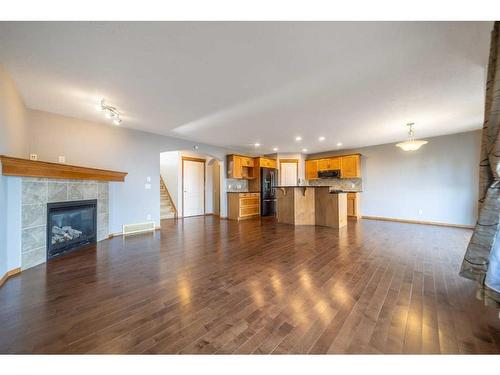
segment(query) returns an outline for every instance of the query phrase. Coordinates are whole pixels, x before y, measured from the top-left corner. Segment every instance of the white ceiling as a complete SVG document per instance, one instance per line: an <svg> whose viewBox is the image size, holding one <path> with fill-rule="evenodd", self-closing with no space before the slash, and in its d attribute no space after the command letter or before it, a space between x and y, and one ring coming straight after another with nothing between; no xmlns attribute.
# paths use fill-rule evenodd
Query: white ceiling
<svg viewBox="0 0 500 375"><path fill-rule="evenodd" d="M406 137L405 122L414 121L417 136L424 137L460 132L480 128L483 115L485 76L492 22L170 22L0 22L0 61L13 76L28 107L99 122L111 126L95 108L102 96L121 111L123 120L122 126L221 146L253 149L252 142L262 142L259 152L268 153L275 145L283 152L296 152L306 147L309 153L398 141ZM299 144L294 139L298 134L304 138ZM325 142L318 142L318 136L326 136Z"/></svg>

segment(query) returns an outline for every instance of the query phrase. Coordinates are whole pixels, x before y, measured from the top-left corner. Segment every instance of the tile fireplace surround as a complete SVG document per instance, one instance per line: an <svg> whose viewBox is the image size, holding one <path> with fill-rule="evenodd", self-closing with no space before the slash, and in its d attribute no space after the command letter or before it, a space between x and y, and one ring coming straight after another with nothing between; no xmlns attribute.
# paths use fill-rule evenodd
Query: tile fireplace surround
<svg viewBox="0 0 500 375"><path fill-rule="evenodd" d="M88 180L78 180L22 177L21 182L20 206L21 210L21 269L25 270L46 261L47 255L46 233L47 227L47 203L93 199L97 199L97 242L107 238L109 234L108 224L109 212L109 187L108 182Z"/></svg>

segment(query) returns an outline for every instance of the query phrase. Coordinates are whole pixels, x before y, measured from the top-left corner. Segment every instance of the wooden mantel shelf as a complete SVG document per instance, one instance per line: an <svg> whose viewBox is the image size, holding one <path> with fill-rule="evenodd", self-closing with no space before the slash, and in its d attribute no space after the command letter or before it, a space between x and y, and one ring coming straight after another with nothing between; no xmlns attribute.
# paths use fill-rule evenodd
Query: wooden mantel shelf
<svg viewBox="0 0 500 375"><path fill-rule="evenodd" d="M2 174L8 176L39 177L43 178L66 179L96 180L107 181L116 181L123 182L127 173L114 171L76 166L64 164L31 160L0 155L0 161L2 165Z"/></svg>

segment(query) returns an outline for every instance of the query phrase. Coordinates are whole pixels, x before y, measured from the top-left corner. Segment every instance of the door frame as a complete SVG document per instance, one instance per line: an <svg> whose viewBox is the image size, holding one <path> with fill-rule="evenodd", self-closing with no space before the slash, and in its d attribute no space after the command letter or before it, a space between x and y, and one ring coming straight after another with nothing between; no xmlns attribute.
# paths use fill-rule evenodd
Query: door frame
<svg viewBox="0 0 500 375"><path fill-rule="evenodd" d="M282 163L290 164L295 163L296 167L296 174L297 180L299 177L299 172L298 168L299 164L299 159L279 159L279 181L280 185L282 185L281 176L282 167L281 166Z"/></svg>
<svg viewBox="0 0 500 375"><path fill-rule="evenodd" d="M192 215L195 216L204 216L206 213L206 159L186 156L182 156L182 212L182 217L184 218L185 205L184 184L184 162L187 161L198 162L203 163L203 199L204 203L203 210L203 214L199 215Z"/></svg>
<svg viewBox="0 0 500 375"><path fill-rule="evenodd" d="M213 211L214 215L220 217L221 195L221 184L220 180L221 174L221 164L219 160L214 158L214 161L212 165L212 199L212 203ZM214 188L216 184L214 178L214 177L218 177L217 178L218 189L216 193L214 190L216 190ZM218 171L217 176L214 176L214 171L216 167ZM216 208L215 202L216 200L218 204L217 211ZM217 200L215 198L217 195Z"/></svg>

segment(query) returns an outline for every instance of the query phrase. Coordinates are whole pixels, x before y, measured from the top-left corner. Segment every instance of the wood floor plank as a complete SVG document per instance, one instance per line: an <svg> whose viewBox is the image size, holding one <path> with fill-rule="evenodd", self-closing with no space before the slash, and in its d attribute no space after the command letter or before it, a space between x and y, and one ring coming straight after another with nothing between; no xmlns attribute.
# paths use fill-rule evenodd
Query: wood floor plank
<svg viewBox="0 0 500 375"><path fill-rule="evenodd" d="M237 223L208 216L179 220L163 220L161 231L124 238L116 237L25 271L7 281L0 289L0 353L236 353L240 354L339 353L500 353L500 322L498 312L484 306L475 297L475 284L458 276L458 269L472 231L466 229L364 220L351 222L340 230L310 226L296 227L277 223L273 218L259 218Z"/></svg>

